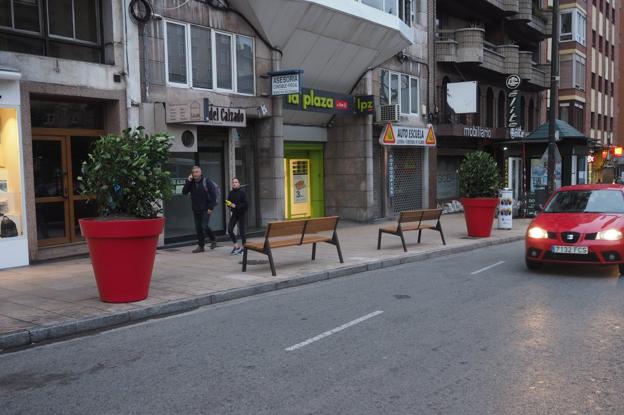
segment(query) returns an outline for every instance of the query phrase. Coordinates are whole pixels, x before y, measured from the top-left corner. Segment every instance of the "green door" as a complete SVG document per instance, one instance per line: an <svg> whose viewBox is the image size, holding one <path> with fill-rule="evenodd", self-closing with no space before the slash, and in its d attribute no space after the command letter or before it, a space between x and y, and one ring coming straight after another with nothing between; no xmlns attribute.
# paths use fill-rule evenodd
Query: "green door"
<svg viewBox="0 0 624 415"><path fill-rule="evenodd" d="M324 145L319 143L291 143L285 142L284 147L285 199L285 210L287 219L310 217L321 217L325 215L324 191Z"/></svg>

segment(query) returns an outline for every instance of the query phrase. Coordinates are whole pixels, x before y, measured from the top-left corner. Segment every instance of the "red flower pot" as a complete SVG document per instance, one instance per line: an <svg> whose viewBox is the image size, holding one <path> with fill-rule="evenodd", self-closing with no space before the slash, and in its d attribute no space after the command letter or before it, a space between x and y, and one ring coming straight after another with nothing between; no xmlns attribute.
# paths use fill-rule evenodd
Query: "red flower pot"
<svg viewBox="0 0 624 415"><path fill-rule="evenodd" d="M498 198L462 198L461 202L464 207L468 236L475 237L490 237L495 213L498 203Z"/></svg>
<svg viewBox="0 0 624 415"><path fill-rule="evenodd" d="M148 295L158 241L158 238L164 227L164 218L117 220L99 220L95 218L79 219L81 231L87 241L93 268L101 300L105 302L118 303L132 302L144 300Z"/></svg>

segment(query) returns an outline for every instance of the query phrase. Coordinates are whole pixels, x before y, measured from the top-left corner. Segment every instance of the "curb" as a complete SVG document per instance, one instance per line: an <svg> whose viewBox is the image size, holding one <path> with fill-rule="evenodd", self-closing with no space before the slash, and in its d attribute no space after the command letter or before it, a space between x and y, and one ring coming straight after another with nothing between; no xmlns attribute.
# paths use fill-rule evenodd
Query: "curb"
<svg viewBox="0 0 624 415"><path fill-rule="evenodd" d="M191 311L207 305L216 304L264 293L310 284L325 280L333 279L365 272L398 266L437 257L442 257L475 250L486 247L520 241L524 239L524 234L495 240L486 240L467 245L422 252L368 262L363 264L347 266L327 271L311 273L275 282L267 282L218 292L141 308L99 316L86 318L70 322L37 327L0 334L0 351L27 346L45 341L55 340L156 318Z"/></svg>

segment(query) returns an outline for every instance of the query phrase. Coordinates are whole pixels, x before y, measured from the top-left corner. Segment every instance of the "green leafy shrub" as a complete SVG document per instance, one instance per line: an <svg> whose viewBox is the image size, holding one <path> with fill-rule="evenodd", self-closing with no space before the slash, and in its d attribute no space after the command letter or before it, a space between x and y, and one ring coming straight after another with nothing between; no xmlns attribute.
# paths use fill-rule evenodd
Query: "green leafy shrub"
<svg viewBox="0 0 624 415"><path fill-rule="evenodd" d="M151 135L145 134L142 126L135 129L126 129L120 135L114 134L103 136L96 142L87 160L82 164L82 174L79 179L82 194L94 195L101 216L115 216L145 218L152 218L162 211L162 201L170 197L172 190L169 172L164 169L168 159L170 144L169 136L163 133Z"/></svg>
<svg viewBox="0 0 624 415"><path fill-rule="evenodd" d="M490 154L482 151L475 151L467 155L461 163L459 171L459 182L461 195L466 198L483 198L498 197L498 192L500 184L499 172L496 162Z"/></svg>

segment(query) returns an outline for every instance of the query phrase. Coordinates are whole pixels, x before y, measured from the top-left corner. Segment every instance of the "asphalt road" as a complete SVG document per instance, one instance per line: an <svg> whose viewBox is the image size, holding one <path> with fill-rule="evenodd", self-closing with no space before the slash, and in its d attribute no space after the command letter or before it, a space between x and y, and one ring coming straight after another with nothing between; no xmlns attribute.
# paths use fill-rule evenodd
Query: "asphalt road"
<svg viewBox="0 0 624 415"><path fill-rule="evenodd" d="M624 285L613 268L567 267L532 273L524 269L521 242L323 282L209 307L189 313L11 353L0 355L0 413L7 414L480 414L624 414Z"/></svg>

